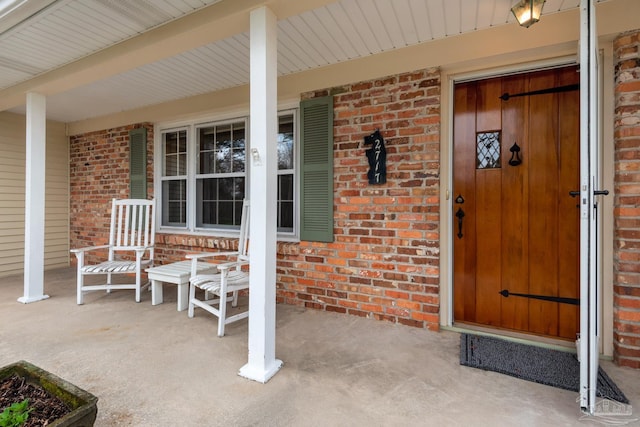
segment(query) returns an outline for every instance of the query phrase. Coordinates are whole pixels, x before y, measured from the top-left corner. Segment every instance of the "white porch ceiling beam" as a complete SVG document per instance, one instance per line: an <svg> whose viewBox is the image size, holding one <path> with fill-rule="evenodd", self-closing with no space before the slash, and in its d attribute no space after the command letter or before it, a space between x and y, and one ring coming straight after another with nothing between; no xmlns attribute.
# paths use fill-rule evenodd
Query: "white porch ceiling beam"
<svg viewBox="0 0 640 427"><path fill-rule="evenodd" d="M281 20L304 11L320 7L332 2L332 0L231 0L216 3L201 10L108 48L82 59L6 89L0 92L0 111L23 105L25 93L33 91L48 96L88 84L183 52L249 30L249 11L267 4Z"/></svg>
<svg viewBox="0 0 640 427"><path fill-rule="evenodd" d="M27 93L26 127L26 174L25 197L25 238L24 261L24 295L17 300L27 304L49 298L44 293L44 246L45 212L45 176L46 130L46 99L43 95L35 93Z"/></svg>
<svg viewBox="0 0 640 427"><path fill-rule="evenodd" d="M277 214L277 30L276 15L265 6L251 12L250 47L250 156L249 177L251 205L250 222L250 276L248 342L248 363L241 368L239 374L244 377L263 383L267 382L282 367L282 361L275 359L275 339Z"/></svg>

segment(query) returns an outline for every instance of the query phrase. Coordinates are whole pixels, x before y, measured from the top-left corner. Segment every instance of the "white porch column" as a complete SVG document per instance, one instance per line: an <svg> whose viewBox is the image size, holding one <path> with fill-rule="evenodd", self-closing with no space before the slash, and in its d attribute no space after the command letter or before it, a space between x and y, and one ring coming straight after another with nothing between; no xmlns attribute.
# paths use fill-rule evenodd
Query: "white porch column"
<svg viewBox="0 0 640 427"><path fill-rule="evenodd" d="M48 295L44 295L44 255L45 187L46 121L46 100L43 95L35 93L28 93L26 107L26 174L25 197L25 242L24 265L24 295L18 298L18 302L27 303L48 299Z"/></svg>
<svg viewBox="0 0 640 427"><path fill-rule="evenodd" d="M251 12L250 19L250 194L251 201L250 226L250 272L248 354L248 363L240 369L239 375L263 383L267 382L282 366L282 361L275 359L275 308L277 208L277 24L275 15L266 7L261 7Z"/></svg>

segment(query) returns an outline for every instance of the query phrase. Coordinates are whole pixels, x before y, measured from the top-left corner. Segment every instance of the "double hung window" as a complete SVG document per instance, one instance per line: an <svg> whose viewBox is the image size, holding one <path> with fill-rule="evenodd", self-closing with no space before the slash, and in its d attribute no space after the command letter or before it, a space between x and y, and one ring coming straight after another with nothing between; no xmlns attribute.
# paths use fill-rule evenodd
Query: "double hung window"
<svg viewBox="0 0 640 427"><path fill-rule="evenodd" d="M187 223L187 129L174 130L176 131L164 132L162 137L162 225L176 227L186 227Z"/></svg>
<svg viewBox="0 0 640 427"><path fill-rule="evenodd" d="M277 226L278 232L285 233L283 232L294 233L294 220L295 214L294 210L295 204L295 155L296 151L295 144L296 129L295 124L294 115L291 113L279 116L277 144L278 173L277 180Z"/></svg>
<svg viewBox="0 0 640 427"><path fill-rule="evenodd" d="M196 188L195 204L196 216L195 224L197 229L239 227L242 208L242 202L246 195L245 184L247 180L246 173L246 121L242 120L197 127L197 170L195 178Z"/></svg>
<svg viewBox="0 0 640 427"><path fill-rule="evenodd" d="M175 129L161 130L161 177L161 227L167 229L181 229L185 231L210 233L239 228L243 199L249 198L249 169L248 164L249 144L248 117L230 120L200 124L194 123ZM296 192L297 128L295 111L291 110L280 113L278 120L277 151L277 228L280 235L293 237L297 232Z"/></svg>

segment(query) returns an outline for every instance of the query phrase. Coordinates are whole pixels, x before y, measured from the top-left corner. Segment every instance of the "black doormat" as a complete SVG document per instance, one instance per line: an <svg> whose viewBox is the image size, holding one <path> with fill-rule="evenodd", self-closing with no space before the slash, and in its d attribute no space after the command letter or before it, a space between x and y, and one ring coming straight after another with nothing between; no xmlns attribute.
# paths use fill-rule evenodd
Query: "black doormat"
<svg viewBox="0 0 640 427"><path fill-rule="evenodd" d="M533 346L492 337L466 334L462 333L460 347L460 364L463 365L504 374L530 381L572 391L578 392L580 379L580 365L574 353ZM603 369L599 368L598 377L597 396L629 405L628 399Z"/></svg>

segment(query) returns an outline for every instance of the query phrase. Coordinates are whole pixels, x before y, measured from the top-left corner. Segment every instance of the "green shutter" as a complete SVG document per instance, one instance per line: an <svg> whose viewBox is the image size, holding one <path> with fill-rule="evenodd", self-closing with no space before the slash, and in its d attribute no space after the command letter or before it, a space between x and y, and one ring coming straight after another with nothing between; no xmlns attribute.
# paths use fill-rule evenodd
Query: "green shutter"
<svg viewBox="0 0 640 427"><path fill-rule="evenodd" d="M147 135L146 128L139 128L129 131L130 147L130 198L135 199L147 199L146 156L146 145Z"/></svg>
<svg viewBox="0 0 640 427"><path fill-rule="evenodd" d="M334 221L333 214L333 96L305 100L301 102L301 171L300 175L301 183L301 222L300 239L306 241L313 241L330 242L334 241L333 230Z"/></svg>

